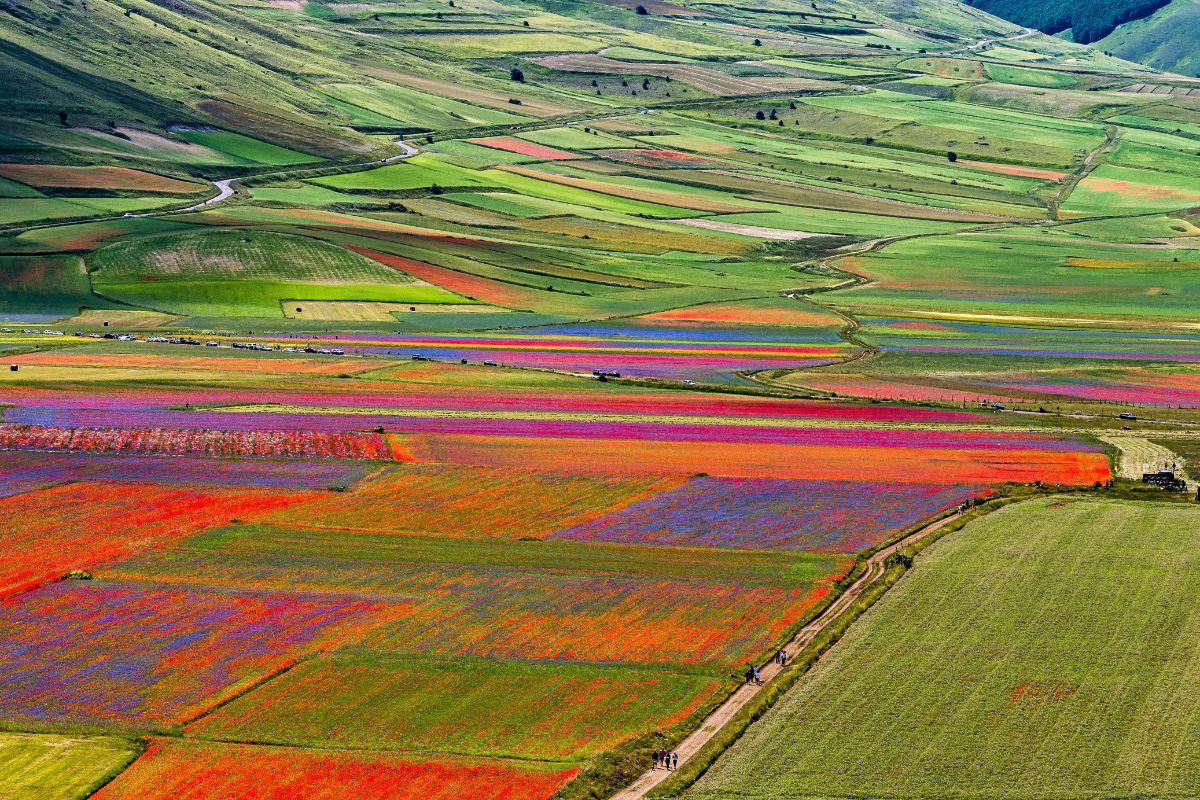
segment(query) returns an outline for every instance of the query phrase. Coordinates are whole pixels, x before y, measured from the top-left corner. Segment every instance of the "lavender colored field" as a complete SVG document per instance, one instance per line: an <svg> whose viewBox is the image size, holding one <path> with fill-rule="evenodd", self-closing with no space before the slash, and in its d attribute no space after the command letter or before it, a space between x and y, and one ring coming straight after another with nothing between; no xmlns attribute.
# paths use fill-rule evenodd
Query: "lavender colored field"
<svg viewBox="0 0 1200 800"><path fill-rule="evenodd" d="M240 461L189 457L128 455L114 456L79 453L50 453L15 451L0 451L0 497L16 494L36 488L68 482L92 481L233 486L251 486L306 489L352 486L372 469L373 465L350 462L267 461L257 460Z"/></svg>
<svg viewBox="0 0 1200 800"><path fill-rule="evenodd" d="M620 543L854 552L878 544L923 519L987 491L982 487L960 485L902 484L875 482L702 477L603 517L557 532L555 538Z"/></svg>
<svg viewBox="0 0 1200 800"><path fill-rule="evenodd" d="M281 667L308 650L338 645L347 637L396 616L402 608L336 595L303 595L294 593L208 592L175 588L149 588L135 583L65 581L0 603L0 713L5 719L39 723L106 723L130 726L153 726L183 722L236 689Z"/></svg>

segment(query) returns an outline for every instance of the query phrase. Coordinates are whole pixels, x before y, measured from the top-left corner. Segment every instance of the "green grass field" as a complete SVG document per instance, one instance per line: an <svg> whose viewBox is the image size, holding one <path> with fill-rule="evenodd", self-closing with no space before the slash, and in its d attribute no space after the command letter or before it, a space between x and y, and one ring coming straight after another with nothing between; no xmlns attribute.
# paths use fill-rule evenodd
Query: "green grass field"
<svg viewBox="0 0 1200 800"><path fill-rule="evenodd" d="M462 303L464 299L439 287L415 283L409 275L368 258L317 239L270 232L216 230L185 233L173 233L119 241L101 247L88 261L93 283L101 295L159 311L206 316L281 316L282 301L368 301L402 303Z"/></svg>
<svg viewBox="0 0 1200 800"><path fill-rule="evenodd" d="M1015 321L1030 318L1091 318L1141 320L1153 318L1195 318L1191 264L1198 261L1195 251L1125 247L1053 236L997 234L914 239L893 245L871 254L842 260L844 268L875 278L875 283L843 293L841 302L866 313L896 313L920 310L947 313L1007 315Z"/></svg>
<svg viewBox="0 0 1200 800"><path fill-rule="evenodd" d="M1200 711L1198 649L1200 583L1193 568L1200 554L1194 535L1195 513L1187 506L1052 497L1011 506L968 525L919 556L915 569L851 630L844 640L715 766L687 796L706 799L895 797L926 798L1186 797L1200 774L1200 759L1189 745Z"/></svg>
<svg viewBox="0 0 1200 800"><path fill-rule="evenodd" d="M366 125L388 125L418 129L468 128L477 126L510 124L532 119L514 111L520 107L513 105L514 113L475 105L413 89L376 80L363 84L333 84L325 88L326 93L345 104L343 108L353 115L357 115L356 122ZM364 111L376 117L361 115Z"/></svg>
<svg viewBox="0 0 1200 800"><path fill-rule="evenodd" d="M125 281L200 280L223 278L237 280L281 280L338 283L411 283L410 277L366 257L316 239L280 233L213 229L179 234L174 233L120 241L101 247L87 261L97 283L108 284Z"/></svg>
<svg viewBox="0 0 1200 800"><path fill-rule="evenodd" d="M4 800L83 800L132 761L141 749L137 743L128 739L99 736L63 736L0 732L0 797Z"/></svg>
<svg viewBox="0 0 1200 800"><path fill-rule="evenodd" d="M284 165L308 163L320 160L316 157L295 151L267 142L253 139L235 132L211 129L193 129L185 128L172 131L178 138L207 147L219 153L225 154L240 164L251 165Z"/></svg>
<svg viewBox="0 0 1200 800"><path fill-rule="evenodd" d="M995 81L1006 83L1043 88L1068 88L1074 85L1077 80L1076 76L1068 72L1045 70L1040 70L1005 64L990 63L983 66L983 70L985 75Z"/></svg>
<svg viewBox="0 0 1200 800"><path fill-rule="evenodd" d="M98 300L92 293L90 281L82 261L78 255L54 255L50 256L0 256L0 278L5 288L0 298L0 312L16 313L36 308L42 313L69 315L77 313L82 305L110 305Z"/></svg>

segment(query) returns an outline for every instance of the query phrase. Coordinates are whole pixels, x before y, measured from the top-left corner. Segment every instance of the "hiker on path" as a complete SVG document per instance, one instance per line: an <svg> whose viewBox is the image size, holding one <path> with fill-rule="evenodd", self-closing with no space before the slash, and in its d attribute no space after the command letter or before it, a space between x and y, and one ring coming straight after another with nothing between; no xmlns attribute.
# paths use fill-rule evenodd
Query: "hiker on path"
<svg viewBox="0 0 1200 800"><path fill-rule="evenodd" d="M746 684L749 685L754 679L755 675L753 667L748 667L745 674L746 680Z"/></svg>
<svg viewBox="0 0 1200 800"><path fill-rule="evenodd" d="M679 753L675 752L671 754L672 765L671 769L673 770L677 769L678 763L678 754Z"/></svg>
<svg viewBox="0 0 1200 800"><path fill-rule="evenodd" d="M660 751L656 750L652 754L652 769L657 769L659 764Z"/></svg>

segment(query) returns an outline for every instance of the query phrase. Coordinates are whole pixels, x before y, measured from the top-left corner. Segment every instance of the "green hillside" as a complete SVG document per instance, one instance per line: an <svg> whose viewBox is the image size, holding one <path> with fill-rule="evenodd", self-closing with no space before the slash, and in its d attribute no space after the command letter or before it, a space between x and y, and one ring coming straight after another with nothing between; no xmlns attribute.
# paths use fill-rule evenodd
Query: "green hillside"
<svg viewBox="0 0 1200 800"><path fill-rule="evenodd" d="M1081 43L1091 43L1105 37L1121 24L1148 16L1170 0L1084 0L1080 2L1068 2L1057 0L967 0L971 5L1002 17L1052 34L1070 30L1074 40Z"/></svg>
<svg viewBox="0 0 1200 800"><path fill-rule="evenodd" d="M1109 35L1096 42L1097 47L1126 59L1146 64L1156 68L1189 76L1200 76L1200 53L1195 45L1200 34L1200 4L1192 0L1173 0L1149 16L1121 25Z"/></svg>

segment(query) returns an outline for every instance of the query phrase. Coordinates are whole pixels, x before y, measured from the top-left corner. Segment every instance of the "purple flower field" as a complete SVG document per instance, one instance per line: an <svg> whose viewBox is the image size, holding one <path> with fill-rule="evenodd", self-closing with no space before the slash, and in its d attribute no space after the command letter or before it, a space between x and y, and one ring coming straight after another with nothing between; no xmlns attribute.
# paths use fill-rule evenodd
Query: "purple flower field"
<svg viewBox="0 0 1200 800"><path fill-rule="evenodd" d="M978 486L875 482L702 477L601 518L557 532L552 538L635 544L828 551L850 553L875 545L921 520L986 491Z"/></svg>

